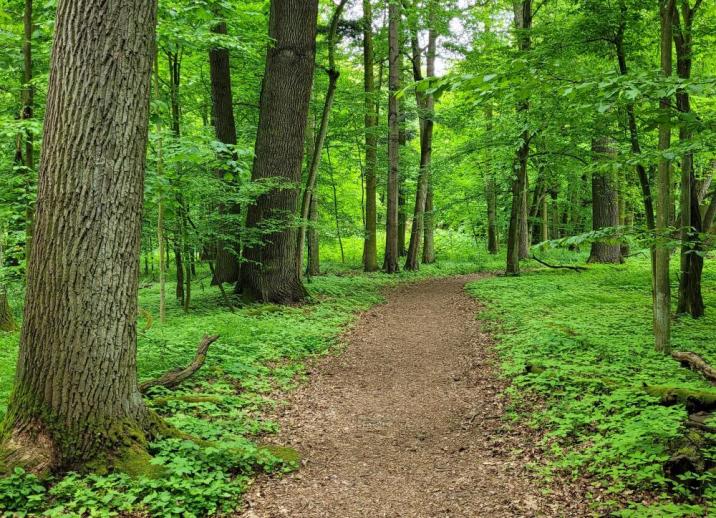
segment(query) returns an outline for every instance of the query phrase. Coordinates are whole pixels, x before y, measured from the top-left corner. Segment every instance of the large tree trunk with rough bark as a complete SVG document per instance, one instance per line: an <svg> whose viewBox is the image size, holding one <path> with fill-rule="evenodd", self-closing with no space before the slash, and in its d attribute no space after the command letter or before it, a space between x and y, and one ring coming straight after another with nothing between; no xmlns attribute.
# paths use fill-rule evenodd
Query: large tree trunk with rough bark
<svg viewBox="0 0 716 518"><path fill-rule="evenodd" d="M616 179L608 172L597 170L592 174L592 229L596 231L605 228L617 227L619 223L618 187ZM597 241L592 243L588 262L594 263L620 264L622 260L620 243ZM606 137L593 139L592 150L595 162L613 159L617 153L610 139Z"/></svg>
<svg viewBox="0 0 716 518"><path fill-rule="evenodd" d="M268 50L266 68L262 86L259 123L252 176L253 181L280 180L293 184L272 189L258 198L248 209L247 227L262 243L252 242L244 250L245 262L241 270L241 287L248 298L261 302L289 303L302 301L307 295L296 260L297 231L294 219L296 214L308 112L314 72L318 0L271 0L269 35L273 43Z"/></svg>
<svg viewBox="0 0 716 518"><path fill-rule="evenodd" d="M418 270L420 257L420 247L423 236L424 216L431 170L432 148L434 124L433 115L435 101L433 95L420 93L416 89L416 100L420 114L420 166L410 239L407 254L405 269L413 271ZM432 2L430 6L427 56L426 71L427 77L432 78L435 74L435 66L437 39L437 32L435 26L435 6ZM412 35L412 50L413 74L416 82L423 80L422 71L420 45L416 26Z"/></svg>
<svg viewBox="0 0 716 518"><path fill-rule="evenodd" d="M233 106L233 100L231 80L230 57L228 49L217 46L209 50L209 54L212 100L212 116L217 140L229 146L235 146L237 142L237 136ZM214 272L212 284L233 283L238 281L240 272L239 251L232 247L224 239L219 239L216 245L216 254ZM236 204L232 204L228 207L222 206L218 208L221 213L239 216L241 208ZM213 32L219 35L227 35L227 24L222 21L214 27ZM215 172L219 178L224 179L227 172L224 168L220 168ZM223 154L222 159L227 161L233 158L230 154ZM229 233L235 233L234 226L230 224ZM220 232L227 233L226 229Z"/></svg>
<svg viewBox="0 0 716 518"><path fill-rule="evenodd" d="M670 334L671 330L671 295L669 263L670 255L668 229L671 219L671 162L663 155L671 147L670 98L662 98L660 102L661 120L659 127L658 147L661 154L658 167L657 182L656 241L654 276L654 329L656 350L668 354L671 350ZM668 77L672 75L673 60L672 49L674 0L660 0L661 30L661 68L663 76Z"/></svg>
<svg viewBox="0 0 716 518"><path fill-rule="evenodd" d="M399 163L400 129L399 103L397 96L400 89L400 40L401 8L399 2L390 2L389 9L389 130L388 158L389 166L387 191L386 245L384 263L384 270L388 273L397 273L399 269L399 197Z"/></svg>
<svg viewBox="0 0 716 518"><path fill-rule="evenodd" d="M139 256L150 83L154 43L156 2L144 0L99 3L88 0L60 0L57 7L57 20L50 75L33 245L29 262L26 301L14 390L4 422L2 444L7 464L18 464L37 472L81 467L94 458L112 463L113 457L143 449L153 419L138 391L136 369L136 328Z"/></svg>
<svg viewBox="0 0 716 518"><path fill-rule="evenodd" d="M681 196L680 200L681 222L681 241L680 272L677 311L680 314L690 314L694 319L704 316L705 308L701 287L702 275L704 264L703 252L704 246L700 236L703 224L700 207L699 186L695 178L693 152L688 151L682 156L681 167ZM677 72L680 79L691 79L693 43L693 24L695 9L690 6L689 0L683 0L677 6L674 14L675 26L674 37L677 59ZM684 89L677 91L677 108L683 114L691 114L691 105L690 94ZM681 125L679 138L686 145L692 138L692 131L687 125Z"/></svg>
<svg viewBox="0 0 716 518"><path fill-rule="evenodd" d="M363 267L365 272L373 272L378 270L377 253L377 163L378 127L377 104L375 89L373 36L373 21L371 0L363 0L363 25L365 112L365 151L366 155L365 172L365 235L363 255Z"/></svg>
<svg viewBox="0 0 716 518"><path fill-rule="evenodd" d="M527 167L529 156L531 136L529 130L524 130L521 136L521 143L516 153L512 186L512 205L510 213L507 247L507 261L506 274L511 275L520 275L520 266L519 262L528 252L526 243L528 238L525 234L528 228L526 219L527 205L526 193L527 185ZM518 49L525 54L531 50L531 40L530 33L532 26L532 0L513 0ZM521 101L517 108L518 113L525 114L529 111L529 101Z"/></svg>

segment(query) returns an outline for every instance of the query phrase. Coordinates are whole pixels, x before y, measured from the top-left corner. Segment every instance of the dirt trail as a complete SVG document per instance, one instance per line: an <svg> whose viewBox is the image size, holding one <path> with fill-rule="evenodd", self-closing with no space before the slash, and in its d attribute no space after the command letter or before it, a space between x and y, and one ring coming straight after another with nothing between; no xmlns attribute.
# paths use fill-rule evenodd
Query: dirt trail
<svg viewBox="0 0 716 518"><path fill-rule="evenodd" d="M505 383L495 376L495 357L490 341L475 318L478 307L464 292L463 285L477 276L434 280L400 287L390 291L387 303L362 315L356 327L344 337L348 347L343 354L322 360L311 372L311 381L291 395L277 417L283 431L277 442L295 447L303 456L303 469L282 479L261 479L251 488L243 518L272 517L310 518L395 517L478 517L583 516L579 495L542 496L539 487L523 467L531 438L524 430L510 429L502 419L504 403L500 395Z"/></svg>

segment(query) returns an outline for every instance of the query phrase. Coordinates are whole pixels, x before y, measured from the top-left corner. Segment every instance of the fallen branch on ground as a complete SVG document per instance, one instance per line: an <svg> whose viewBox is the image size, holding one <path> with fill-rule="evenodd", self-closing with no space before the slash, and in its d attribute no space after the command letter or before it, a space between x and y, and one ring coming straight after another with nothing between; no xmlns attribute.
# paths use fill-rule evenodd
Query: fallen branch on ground
<svg viewBox="0 0 716 518"><path fill-rule="evenodd" d="M531 258L542 265L552 269L567 269L572 270L578 272L587 271L588 269L584 267L579 266L561 265L553 265L549 264L544 261L533 255Z"/></svg>
<svg viewBox="0 0 716 518"><path fill-rule="evenodd" d="M220 338L217 336L205 336L199 345L194 360L188 365L182 369L175 369L164 374L161 377L141 383L139 387L140 392L144 394L151 388L160 386L171 389L176 387L194 374L202 367L205 362L209 346Z"/></svg>
<svg viewBox="0 0 716 518"><path fill-rule="evenodd" d="M691 352L682 352L674 351L671 356L675 359L691 369L700 373L709 381L713 384L716 384L716 369L711 366L702 358L696 354Z"/></svg>

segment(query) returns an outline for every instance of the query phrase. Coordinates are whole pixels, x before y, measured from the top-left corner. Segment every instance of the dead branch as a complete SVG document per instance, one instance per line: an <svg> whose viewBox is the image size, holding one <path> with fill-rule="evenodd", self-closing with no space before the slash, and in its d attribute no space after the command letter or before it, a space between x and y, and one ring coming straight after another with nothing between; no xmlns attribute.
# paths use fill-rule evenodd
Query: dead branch
<svg viewBox="0 0 716 518"><path fill-rule="evenodd" d="M183 368L175 369L164 374L158 378L144 382L139 385L140 392L144 394L151 388L159 386L171 389L176 387L194 374L202 367L205 362L209 346L220 338L218 336L205 336L200 343L197 349L196 356L190 364Z"/></svg>
<svg viewBox="0 0 716 518"><path fill-rule="evenodd" d="M572 270L578 272L587 271L588 269L584 267L579 266L561 265L553 265L549 264L544 261L533 255L532 254L531 258L542 265L552 269L567 269Z"/></svg>
<svg viewBox="0 0 716 518"><path fill-rule="evenodd" d="M716 369L711 366L702 358L696 354L691 352L682 352L676 351L671 353L673 358L689 368L702 374L707 380L713 384L716 384Z"/></svg>

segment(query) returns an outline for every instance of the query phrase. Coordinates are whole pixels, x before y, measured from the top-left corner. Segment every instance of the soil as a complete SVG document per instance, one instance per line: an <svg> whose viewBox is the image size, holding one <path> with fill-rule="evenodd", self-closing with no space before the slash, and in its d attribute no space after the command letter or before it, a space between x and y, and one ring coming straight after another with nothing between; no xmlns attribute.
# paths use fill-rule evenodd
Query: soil
<svg viewBox="0 0 716 518"><path fill-rule="evenodd" d="M260 478L249 490L242 518L275 517L307 518L400 517L485 517L590 516L579 490L564 486L549 491L525 465L534 459L535 433L504 418L508 402L503 393L508 381L499 378L493 341L477 319L479 305L464 292L464 285L479 276L463 276L400 286L387 293L387 302L363 314L355 326L344 337L345 351L325 358L311 368L309 381L289 396L276 415L282 430L275 442L297 449L302 455L302 469L282 478Z"/></svg>

